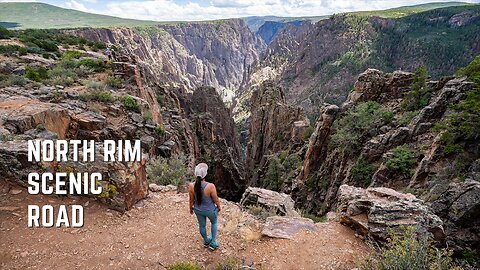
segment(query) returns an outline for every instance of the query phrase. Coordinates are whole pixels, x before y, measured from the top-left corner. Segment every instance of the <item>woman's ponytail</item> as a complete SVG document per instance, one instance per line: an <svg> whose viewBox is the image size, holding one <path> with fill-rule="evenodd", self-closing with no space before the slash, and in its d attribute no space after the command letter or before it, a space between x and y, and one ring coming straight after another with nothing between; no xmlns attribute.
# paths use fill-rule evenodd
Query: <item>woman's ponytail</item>
<svg viewBox="0 0 480 270"><path fill-rule="evenodd" d="M202 197L203 194L202 193L201 185L202 179L200 176L197 176L196 179L194 186L195 196L196 203L199 205L201 205Z"/></svg>

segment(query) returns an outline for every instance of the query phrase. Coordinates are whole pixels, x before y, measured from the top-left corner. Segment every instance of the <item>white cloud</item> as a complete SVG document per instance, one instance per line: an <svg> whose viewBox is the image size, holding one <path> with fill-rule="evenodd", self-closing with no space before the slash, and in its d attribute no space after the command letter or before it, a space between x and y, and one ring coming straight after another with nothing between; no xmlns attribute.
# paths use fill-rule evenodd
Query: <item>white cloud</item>
<svg viewBox="0 0 480 270"><path fill-rule="evenodd" d="M182 4L174 0L145 0L101 1L103 5L99 5L100 1L96 0L69 0L64 2L63 7L84 11L109 15L127 18L163 21L207 20L216 19L244 17L249 16L264 16L268 15L296 17L297 16L311 16L324 15L352 11L385 9L395 7L426 3L428 0L208 0L207 5L199 5L195 0ZM480 3L480 0L465 0L468 2ZM446 2L451 0L429 0L439 2L442 1ZM0 2L11 2L12 0L0 0ZM100 11L100 6L106 7ZM16 2L24 2L22 1L14 0Z"/></svg>
<svg viewBox="0 0 480 270"><path fill-rule="evenodd" d="M72 0L68 1L67 0L64 4L64 7L71 9L73 9L86 12L96 12L95 10L87 8L84 3L78 1ZM95 3L95 2L95 0L83 0L86 2Z"/></svg>
<svg viewBox="0 0 480 270"><path fill-rule="evenodd" d="M208 6L202 6L192 1L185 4L178 4L172 0L149 0L145 1L137 0L127 0L122 2L116 1L112 1L108 2L106 10L101 13L122 17L138 19L156 20L161 21L198 20L230 18L250 16L263 16L267 15L284 16L313 16L330 14L351 11L384 9L401 6L425 3L425 1L419 0L264 0L210 0ZM477 2L480 0L470 0L470 2ZM439 0L447 2L451 0Z"/></svg>

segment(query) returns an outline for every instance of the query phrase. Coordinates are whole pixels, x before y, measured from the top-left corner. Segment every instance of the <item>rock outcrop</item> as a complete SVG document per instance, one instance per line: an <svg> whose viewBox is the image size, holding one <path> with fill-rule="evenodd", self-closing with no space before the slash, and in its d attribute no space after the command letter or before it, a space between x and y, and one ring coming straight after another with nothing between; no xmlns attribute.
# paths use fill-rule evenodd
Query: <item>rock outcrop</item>
<svg viewBox="0 0 480 270"><path fill-rule="evenodd" d="M355 229L359 234L372 237L378 240L385 241L389 238L389 230L398 230L405 226L413 226L421 234L429 233L433 239L440 241L445 238L445 234L442 220L437 216L433 212L422 200L418 199L413 194L403 194L391 189L385 188L370 188L366 189L358 188L346 185L342 185L338 191L336 210L339 215L340 222Z"/></svg>
<svg viewBox="0 0 480 270"><path fill-rule="evenodd" d="M339 187L343 184L358 186L383 186L397 189L414 188L423 190L435 184L431 178L441 174L450 166L451 160L442 154L443 147L438 134L432 131L432 124L447 117L449 113L447 104L456 104L465 97L465 93L474 86L464 79L448 78L444 80L427 82L426 85L431 93L429 104L417 112L407 113L401 108L406 94L411 91L412 73L401 72L385 73L377 70L369 69L360 75L354 89L342 106L328 105L322 107L320 116L317 121L315 131L311 136L300 173L294 182L292 196L299 207L317 214L325 214L335 201ZM392 119L368 128L363 131L356 130L355 141L359 147L348 147L344 145L332 146L332 136L340 138L349 134L336 134L341 125L355 125L355 123L348 124L342 120L346 117L356 117L354 111L359 105L374 101L378 109L392 115ZM402 174L388 168L386 164L392 157L394 149L402 145L410 150L413 166L407 174ZM405 123L401 123L409 114L414 115Z"/></svg>
<svg viewBox="0 0 480 270"><path fill-rule="evenodd" d="M316 229L315 225L311 219L304 218L300 217L287 217L273 216L267 218L262 230L262 235L274 238L279 238L292 239L296 233L302 230L315 231Z"/></svg>
<svg viewBox="0 0 480 270"><path fill-rule="evenodd" d="M305 116L300 108L288 105L285 98L283 91L272 82L266 81L257 89L253 93L251 100L251 114L249 132L249 141L247 147L247 166L249 185L255 186L266 187L265 180L265 174L271 157L275 154L284 151L291 153L298 151L304 144L304 131L309 125L309 121Z"/></svg>
<svg viewBox="0 0 480 270"><path fill-rule="evenodd" d="M462 183L456 183L451 185L448 190L441 194L439 198L432 205L433 211L444 221L445 230L447 235L446 244L456 252L462 255L466 248L473 250L480 250L480 182L469 179Z"/></svg>
<svg viewBox="0 0 480 270"><path fill-rule="evenodd" d="M294 207L294 202L290 196L286 194L264 189L252 187L248 187L242 197L240 204L242 207L246 208L250 206L257 206L263 208L269 212L271 211L275 213L276 215L292 217L298 217L299 215L296 211Z"/></svg>

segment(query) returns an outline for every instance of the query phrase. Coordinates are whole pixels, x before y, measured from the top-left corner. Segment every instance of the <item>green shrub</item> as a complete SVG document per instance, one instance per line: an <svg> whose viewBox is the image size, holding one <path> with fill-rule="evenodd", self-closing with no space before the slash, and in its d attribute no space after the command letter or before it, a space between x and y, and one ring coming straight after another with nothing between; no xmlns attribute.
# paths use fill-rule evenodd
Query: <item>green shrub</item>
<svg viewBox="0 0 480 270"><path fill-rule="evenodd" d="M105 67L104 61L100 59L90 58L83 58L78 61L78 65L79 67L82 66L89 68L96 72L100 72L104 71Z"/></svg>
<svg viewBox="0 0 480 270"><path fill-rule="evenodd" d="M416 163L416 159L415 159L413 151L406 145L402 145L397 147L392 150L392 157L386 162L386 166L389 170L398 172L403 174L407 176L411 176L412 172L411 166Z"/></svg>
<svg viewBox="0 0 480 270"><path fill-rule="evenodd" d="M262 187L273 190L278 191L280 190L284 182L288 183L288 182L292 181L301 165L302 165L302 161L299 155L294 153L290 155L288 151L281 151L278 156L274 156L269 160L267 170L265 174L262 179L263 180Z"/></svg>
<svg viewBox="0 0 480 270"><path fill-rule="evenodd" d="M88 93L80 95L80 99L84 101L90 101L92 100L107 103L112 102L114 99L111 92L109 91L99 91L93 90L95 91L89 91Z"/></svg>
<svg viewBox="0 0 480 270"><path fill-rule="evenodd" d="M138 105L137 104L136 100L131 96L124 96L120 98L120 100L123 104L127 110L135 111L136 112L140 112L140 109Z"/></svg>
<svg viewBox="0 0 480 270"><path fill-rule="evenodd" d="M123 87L124 83L124 80L121 78L113 76L108 76L106 79L105 83L110 87L115 89L119 89Z"/></svg>
<svg viewBox="0 0 480 270"><path fill-rule="evenodd" d="M435 126L436 130L444 131L441 136L441 140L448 145L455 145L461 142L464 144L473 143L478 139L478 134L480 134L480 86L467 93L466 99L457 104L449 106L454 112L446 118L445 121L437 123Z"/></svg>
<svg viewBox="0 0 480 270"><path fill-rule="evenodd" d="M14 86L25 86L27 83L26 79L24 77L16 75L8 75L0 74L0 88Z"/></svg>
<svg viewBox="0 0 480 270"><path fill-rule="evenodd" d="M431 94L431 90L427 87L426 83L429 76L427 71L425 67L421 66L416 70L414 74L413 81L411 89L405 96L404 100L402 104L402 109L409 111L417 110L421 109L427 105L430 99Z"/></svg>
<svg viewBox="0 0 480 270"><path fill-rule="evenodd" d="M316 129L312 126L308 126L305 130L303 136L305 141L309 140L311 136L315 130Z"/></svg>
<svg viewBox="0 0 480 270"><path fill-rule="evenodd" d="M154 131L156 131L154 132L160 136L163 136L165 133L165 129L163 125L157 124L157 126L156 126Z"/></svg>
<svg viewBox="0 0 480 270"><path fill-rule="evenodd" d="M73 69L63 68L65 67L60 66L56 66L56 67L48 71L48 77L51 79L47 81L52 85L72 86L74 83L78 78L77 74L75 73Z"/></svg>
<svg viewBox="0 0 480 270"><path fill-rule="evenodd" d="M428 240L427 236L423 233L417 232L414 227L403 227L401 234L390 233L390 239L386 245L368 257L361 265L361 270L401 270L405 269L412 270L461 270L461 268L456 268L452 261L451 252L444 250L440 250L434 247L432 242Z"/></svg>
<svg viewBox="0 0 480 270"><path fill-rule="evenodd" d="M320 217L315 215L306 213L304 215L302 212L302 217L307 218L313 220L314 223L319 223L326 222L327 220L326 216L320 216Z"/></svg>
<svg viewBox="0 0 480 270"><path fill-rule="evenodd" d="M178 263L170 265L169 265L167 269L170 270L203 270L203 268L197 264L189 263Z"/></svg>
<svg viewBox="0 0 480 270"><path fill-rule="evenodd" d="M42 124L38 124L36 127L36 131L38 132L42 132L46 130L45 126Z"/></svg>
<svg viewBox="0 0 480 270"><path fill-rule="evenodd" d="M369 186L372 180L372 177L376 169L375 167L366 160L362 159L359 159L356 163L356 164L352 166L351 171L352 178L356 183L360 183L362 185L366 187Z"/></svg>
<svg viewBox="0 0 480 270"><path fill-rule="evenodd" d="M78 67L77 61L71 58L64 58L63 60L62 58L58 66L56 67L61 67L65 69L74 69Z"/></svg>
<svg viewBox="0 0 480 270"><path fill-rule="evenodd" d="M66 50L62 55L62 59L79 59L82 55L83 54L79 51L73 50Z"/></svg>
<svg viewBox="0 0 480 270"><path fill-rule="evenodd" d="M373 101L369 101L364 103L359 103L356 107L351 109L346 112L345 116L335 121L333 125L335 132L331 137L329 145L330 148L339 147L343 148L349 151L354 150L360 143L360 139L365 133L377 128L384 123L383 115L384 111L378 103Z"/></svg>
<svg viewBox="0 0 480 270"><path fill-rule="evenodd" d="M36 68L33 68L29 66L26 66L25 71L25 77L33 81L40 82L48 78L48 73L46 69L44 67L40 66Z"/></svg>
<svg viewBox="0 0 480 270"><path fill-rule="evenodd" d="M409 125L411 121L412 121L414 117L418 115L418 111L407 111L409 112L405 112L399 120L398 122L400 126L405 126Z"/></svg>
<svg viewBox="0 0 480 270"><path fill-rule="evenodd" d="M182 156L168 158L158 157L149 165L147 167L148 178L150 183L154 183L160 185L174 185L178 187L186 183L186 182L189 177L189 173L186 166L186 157Z"/></svg>
<svg viewBox="0 0 480 270"><path fill-rule="evenodd" d="M28 53L28 49L24 47L19 47L18 50L19 55L22 56L27 55Z"/></svg>
<svg viewBox="0 0 480 270"><path fill-rule="evenodd" d="M0 39L10 39L8 38L12 37L12 33L7 29L3 27L0 26Z"/></svg>
<svg viewBox="0 0 480 270"><path fill-rule="evenodd" d="M0 45L0 53L3 54L8 55L12 55L17 52L19 52L19 51L21 47L17 45Z"/></svg>
<svg viewBox="0 0 480 270"><path fill-rule="evenodd" d="M283 178L280 176L282 176L281 171L285 170L277 157L273 157L275 158L270 159L270 161L268 164L267 170L265 174L264 186L266 189L275 190L279 190L283 183Z"/></svg>
<svg viewBox="0 0 480 270"><path fill-rule="evenodd" d="M164 104L164 100L165 98L164 94L160 94L156 96L156 101L157 99L158 104L162 106Z"/></svg>
<svg viewBox="0 0 480 270"><path fill-rule="evenodd" d="M386 124L387 123L391 123L394 118L394 113L390 111L385 111L382 116L382 117Z"/></svg>
<svg viewBox="0 0 480 270"><path fill-rule="evenodd" d="M478 85L480 85L480 55L478 55L469 64L465 67L460 69L456 74L458 76L466 76L467 78L471 80Z"/></svg>
<svg viewBox="0 0 480 270"><path fill-rule="evenodd" d="M87 81L85 84L86 89L89 90L97 91L99 92L105 90L106 86L103 82L95 81Z"/></svg>

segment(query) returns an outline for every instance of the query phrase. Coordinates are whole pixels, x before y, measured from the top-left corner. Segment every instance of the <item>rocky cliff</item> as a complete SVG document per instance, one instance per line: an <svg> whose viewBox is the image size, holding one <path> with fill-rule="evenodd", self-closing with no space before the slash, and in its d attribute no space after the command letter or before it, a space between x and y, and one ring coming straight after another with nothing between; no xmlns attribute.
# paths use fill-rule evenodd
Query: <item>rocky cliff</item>
<svg viewBox="0 0 480 270"><path fill-rule="evenodd" d="M105 29L87 29L74 32L89 39L100 41L111 44L120 49L120 53L132 56L137 63L141 64L155 77L157 81L169 86L181 86L191 91L201 86L210 86L216 88L221 95L223 100L230 101L238 89L246 80L253 63L259 59L261 53L265 48L265 43L257 36L250 31L243 21L234 19L221 21L202 23L189 23L167 24L149 27Z"/></svg>
<svg viewBox="0 0 480 270"><path fill-rule="evenodd" d="M286 102L283 90L270 81L266 81L255 90L253 92L251 99L251 116L249 124L248 142L247 149L247 177L249 185L265 187L270 189L279 190L284 185L289 186L287 179L293 177L288 175L289 171L284 176L280 167L287 158L287 163L294 162L289 166L296 166L298 156L292 156L288 155L297 151L304 145L304 134L305 128L309 126L309 122L300 108L288 105ZM280 152L284 153L280 162L277 156Z"/></svg>
<svg viewBox="0 0 480 270"><path fill-rule="evenodd" d="M288 101L303 108L312 120L320 115L319 110L323 102L339 105L345 100L359 74L368 68L375 68L389 72L397 70L413 70L422 65L426 66L429 73L436 79L442 76L453 74L459 68L469 63L480 51L479 32L480 6L465 6L436 9L395 19L349 15L335 15L314 24L306 23L299 26L289 25L280 31L277 36L268 47L265 53L253 70L250 82L240 95L249 95L249 86L258 83L258 80L275 79L284 90ZM243 103L240 97L238 107L239 112ZM236 112L236 118L240 117L241 113Z"/></svg>

